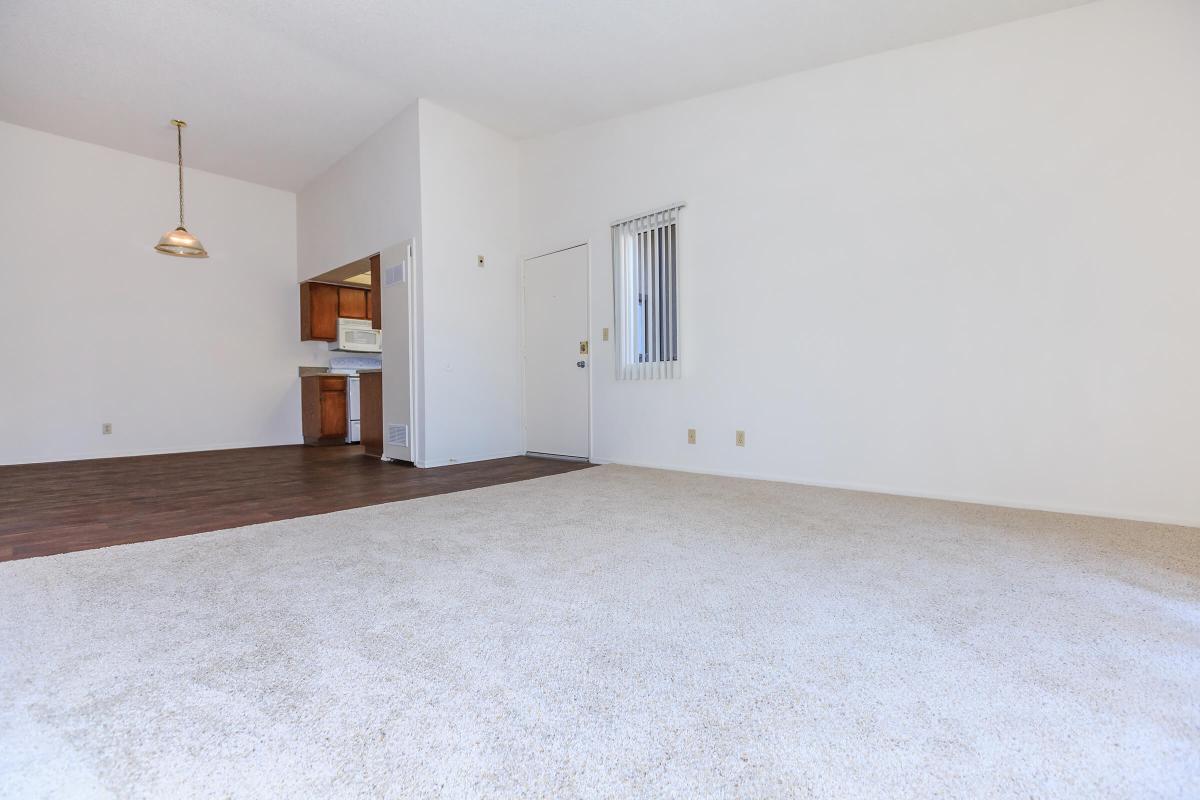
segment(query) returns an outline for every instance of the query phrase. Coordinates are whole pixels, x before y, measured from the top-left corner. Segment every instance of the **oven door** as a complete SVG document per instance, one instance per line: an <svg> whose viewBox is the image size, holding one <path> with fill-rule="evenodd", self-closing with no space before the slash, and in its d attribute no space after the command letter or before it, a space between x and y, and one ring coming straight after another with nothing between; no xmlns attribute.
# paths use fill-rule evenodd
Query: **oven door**
<svg viewBox="0 0 1200 800"><path fill-rule="evenodd" d="M358 376L348 376L346 384L347 432L347 442L356 443L360 441L360 411L361 407L360 392L360 380Z"/></svg>

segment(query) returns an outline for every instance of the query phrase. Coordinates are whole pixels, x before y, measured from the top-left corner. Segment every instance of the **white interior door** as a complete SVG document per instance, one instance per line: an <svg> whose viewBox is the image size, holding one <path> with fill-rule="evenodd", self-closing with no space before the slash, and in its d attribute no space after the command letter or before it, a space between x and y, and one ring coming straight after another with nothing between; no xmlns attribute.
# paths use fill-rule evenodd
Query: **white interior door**
<svg viewBox="0 0 1200 800"><path fill-rule="evenodd" d="M588 247L584 245L528 260L524 264L525 351L525 414L528 452L585 459L589 457L589 385L590 349L586 345L588 337Z"/></svg>

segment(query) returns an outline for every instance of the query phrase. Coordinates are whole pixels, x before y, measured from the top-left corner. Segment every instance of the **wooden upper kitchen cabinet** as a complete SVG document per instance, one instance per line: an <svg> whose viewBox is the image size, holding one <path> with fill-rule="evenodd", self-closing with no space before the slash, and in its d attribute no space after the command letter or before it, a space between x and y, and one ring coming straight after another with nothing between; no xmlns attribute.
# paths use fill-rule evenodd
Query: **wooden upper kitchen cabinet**
<svg viewBox="0 0 1200 800"><path fill-rule="evenodd" d="M357 319L371 319L372 293L369 289L315 282L305 282L300 285L300 310L301 340L336 341L338 317Z"/></svg>
<svg viewBox="0 0 1200 800"><path fill-rule="evenodd" d="M328 284L307 282L300 285L300 320L302 341L314 340L335 341L337 337L337 320L339 313L339 287Z"/></svg>
<svg viewBox="0 0 1200 800"><path fill-rule="evenodd" d="M368 319L368 305L367 290L363 289L341 286L338 290L338 317L357 319Z"/></svg>
<svg viewBox="0 0 1200 800"><path fill-rule="evenodd" d="M347 378L343 375L326 375L316 374L302 376L302 425L304 442L311 445L344 443L347 435Z"/></svg>

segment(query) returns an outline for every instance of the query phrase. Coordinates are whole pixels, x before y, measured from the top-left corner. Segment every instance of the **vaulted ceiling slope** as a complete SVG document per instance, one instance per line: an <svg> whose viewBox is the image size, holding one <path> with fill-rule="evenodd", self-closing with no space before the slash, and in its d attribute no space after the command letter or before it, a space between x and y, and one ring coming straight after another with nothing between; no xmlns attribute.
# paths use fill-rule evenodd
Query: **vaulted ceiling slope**
<svg viewBox="0 0 1200 800"><path fill-rule="evenodd" d="M189 120L187 151L190 166L290 190L298 190L418 97L426 97L515 137L537 135L780 75L1082 4L1083 0L561 0L8 0L0 8L0 119L168 161L174 160L172 116Z"/></svg>

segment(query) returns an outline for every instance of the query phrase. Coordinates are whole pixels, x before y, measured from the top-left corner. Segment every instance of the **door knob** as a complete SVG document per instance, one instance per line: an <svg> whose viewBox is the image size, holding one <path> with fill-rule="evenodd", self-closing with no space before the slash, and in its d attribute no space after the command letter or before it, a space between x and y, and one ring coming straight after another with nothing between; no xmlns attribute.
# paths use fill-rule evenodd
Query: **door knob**
<svg viewBox="0 0 1200 800"><path fill-rule="evenodd" d="M585 368L586 364L585 361L581 360L576 362L576 366L580 368Z"/></svg>

